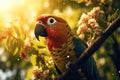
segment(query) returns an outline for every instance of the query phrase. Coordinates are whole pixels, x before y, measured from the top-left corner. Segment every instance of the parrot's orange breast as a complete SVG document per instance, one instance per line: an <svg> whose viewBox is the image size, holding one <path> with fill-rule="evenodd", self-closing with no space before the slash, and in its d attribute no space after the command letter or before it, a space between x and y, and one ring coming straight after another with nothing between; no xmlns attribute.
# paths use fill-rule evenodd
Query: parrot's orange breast
<svg viewBox="0 0 120 80"><path fill-rule="evenodd" d="M54 48L58 48L62 46L66 41L67 37L67 33L68 31L65 24L56 23L55 25L50 27L50 26L46 28L48 35L47 39L46 37L47 43L47 45L50 51L51 50Z"/></svg>

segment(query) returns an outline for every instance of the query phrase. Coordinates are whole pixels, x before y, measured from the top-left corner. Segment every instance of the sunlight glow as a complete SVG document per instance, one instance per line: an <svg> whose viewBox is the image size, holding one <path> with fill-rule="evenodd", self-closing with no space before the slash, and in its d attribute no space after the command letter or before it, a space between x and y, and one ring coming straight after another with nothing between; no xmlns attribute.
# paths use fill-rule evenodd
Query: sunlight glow
<svg viewBox="0 0 120 80"><path fill-rule="evenodd" d="M49 7L49 3L46 1L44 4L44 8L48 8Z"/></svg>
<svg viewBox="0 0 120 80"><path fill-rule="evenodd" d="M64 11L64 13L68 15L72 15L73 13L73 11L71 7L69 5Z"/></svg>
<svg viewBox="0 0 120 80"><path fill-rule="evenodd" d="M5 11L9 10L13 7L24 2L24 0L0 0L0 9Z"/></svg>
<svg viewBox="0 0 120 80"><path fill-rule="evenodd" d="M33 30L31 31L30 32L31 38L34 38L34 30Z"/></svg>
<svg viewBox="0 0 120 80"><path fill-rule="evenodd" d="M7 61L7 57L6 56L2 56L1 59L2 62L6 62Z"/></svg>
<svg viewBox="0 0 120 80"><path fill-rule="evenodd" d="M99 61L101 65L104 65L106 61L105 58L100 58Z"/></svg>
<svg viewBox="0 0 120 80"><path fill-rule="evenodd" d="M53 14L55 14L56 15L60 13L61 12L57 9L56 8L53 12Z"/></svg>
<svg viewBox="0 0 120 80"><path fill-rule="evenodd" d="M13 71L9 70L4 71L0 69L0 75L3 75L1 76L0 76L0 80L7 80L7 78L9 78L13 76L14 74L15 76L16 71L14 69Z"/></svg>
<svg viewBox="0 0 120 80"><path fill-rule="evenodd" d="M0 9L7 9L11 6L11 2L6 0L0 0Z"/></svg>
<svg viewBox="0 0 120 80"><path fill-rule="evenodd" d="M2 55L4 51L4 48L2 47L0 47L0 55Z"/></svg>

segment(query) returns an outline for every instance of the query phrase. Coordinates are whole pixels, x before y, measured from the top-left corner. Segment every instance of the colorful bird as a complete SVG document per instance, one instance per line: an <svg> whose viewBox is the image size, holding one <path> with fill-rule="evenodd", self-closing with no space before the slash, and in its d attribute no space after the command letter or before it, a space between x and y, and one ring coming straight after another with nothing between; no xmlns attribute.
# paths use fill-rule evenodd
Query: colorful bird
<svg viewBox="0 0 120 80"><path fill-rule="evenodd" d="M78 38L73 34L69 26L65 20L59 17L51 15L40 15L42 16L38 17L34 32L37 39L39 40L39 36L41 36L45 37L47 46L50 52L51 52L52 58L53 58L56 69L57 70L59 74L61 74L66 71L68 66L67 65L72 62L75 62L77 59L84 51L87 47L85 43L84 43ZM90 57L85 64L81 65L81 68L76 72L70 76L67 80L97 80L99 79L98 74L98 73L95 62L93 58L94 57Z"/></svg>

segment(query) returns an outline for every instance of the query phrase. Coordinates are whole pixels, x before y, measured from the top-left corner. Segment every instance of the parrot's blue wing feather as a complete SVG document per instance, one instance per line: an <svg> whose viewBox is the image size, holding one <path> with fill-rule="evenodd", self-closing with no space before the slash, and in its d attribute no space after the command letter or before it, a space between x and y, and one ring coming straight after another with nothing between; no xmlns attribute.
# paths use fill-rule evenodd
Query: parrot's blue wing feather
<svg viewBox="0 0 120 80"><path fill-rule="evenodd" d="M94 61L93 57L90 57L85 64L82 65L82 67L83 71L88 78L90 80L99 80L98 72L95 61ZM78 57L84 52L87 47L86 44L83 43L80 39L75 37L73 40L75 46L75 50L74 48L77 58Z"/></svg>
<svg viewBox="0 0 120 80"><path fill-rule="evenodd" d="M78 57L84 52L87 47L87 46L83 41L76 37L73 38L73 42L75 46L74 52L75 51L77 57Z"/></svg>
<svg viewBox="0 0 120 80"><path fill-rule="evenodd" d="M88 78L88 80L99 80L99 77L97 68L94 60L93 57L90 57L87 61L82 67L84 72L85 72L85 74Z"/></svg>

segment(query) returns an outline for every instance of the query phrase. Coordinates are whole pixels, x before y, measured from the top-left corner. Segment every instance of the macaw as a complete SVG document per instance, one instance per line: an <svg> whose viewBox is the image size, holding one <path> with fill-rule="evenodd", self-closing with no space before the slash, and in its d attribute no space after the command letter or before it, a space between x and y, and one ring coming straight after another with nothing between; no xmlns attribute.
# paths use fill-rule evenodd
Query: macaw
<svg viewBox="0 0 120 80"><path fill-rule="evenodd" d="M47 46L49 50L51 53L56 69L57 70L59 74L61 74L66 71L68 67L66 65L71 62L75 62L77 59L84 51L87 47L85 43L77 37L74 35L69 26L65 20L57 16L51 15L40 15L42 16L38 17L37 22L35 26L34 33L35 33L35 37L39 40L39 36L45 37ZM81 65L81 67L78 71L71 75L71 77L66 80L97 80L99 79L98 72L95 61L94 61L93 57L90 57L85 64Z"/></svg>

